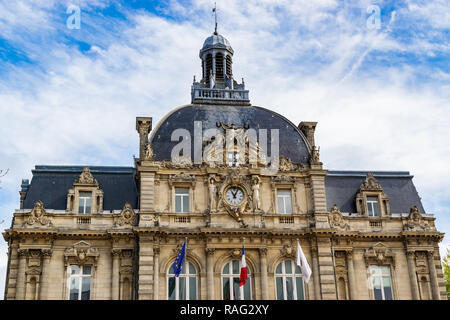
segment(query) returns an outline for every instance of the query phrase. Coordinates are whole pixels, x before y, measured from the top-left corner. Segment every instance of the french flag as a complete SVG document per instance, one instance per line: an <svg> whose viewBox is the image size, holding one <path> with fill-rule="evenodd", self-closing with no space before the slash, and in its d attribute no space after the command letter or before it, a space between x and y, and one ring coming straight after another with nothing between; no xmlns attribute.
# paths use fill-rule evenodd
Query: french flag
<svg viewBox="0 0 450 320"><path fill-rule="evenodd" d="M243 243L242 254L241 268L240 275L240 280L239 285L240 287L244 285L245 285L246 282L248 278L247 272L247 268L246 264L245 255L244 245Z"/></svg>

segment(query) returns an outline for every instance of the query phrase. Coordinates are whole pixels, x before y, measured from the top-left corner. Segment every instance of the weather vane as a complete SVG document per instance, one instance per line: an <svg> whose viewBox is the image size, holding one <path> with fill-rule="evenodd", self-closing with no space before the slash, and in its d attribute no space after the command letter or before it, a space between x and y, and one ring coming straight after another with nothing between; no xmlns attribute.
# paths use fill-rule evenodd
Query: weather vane
<svg viewBox="0 0 450 320"><path fill-rule="evenodd" d="M215 30L214 34L217 34L217 12L216 3L215 1L215 5L213 9L212 8L212 12L214 12L215 16Z"/></svg>

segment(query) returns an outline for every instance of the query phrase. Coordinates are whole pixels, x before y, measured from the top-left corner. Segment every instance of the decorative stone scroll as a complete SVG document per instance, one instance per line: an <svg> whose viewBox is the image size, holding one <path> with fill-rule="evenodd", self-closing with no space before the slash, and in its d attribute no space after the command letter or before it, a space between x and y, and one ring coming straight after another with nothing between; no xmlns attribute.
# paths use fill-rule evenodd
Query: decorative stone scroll
<svg viewBox="0 0 450 320"><path fill-rule="evenodd" d="M126 202L119 217L116 222L116 226L133 225L135 225L136 219L136 215L130 203Z"/></svg>
<svg viewBox="0 0 450 320"><path fill-rule="evenodd" d="M364 182L362 183L360 187L361 191L377 191L382 190L382 187L381 186L375 178L374 179L373 173L368 173L368 175Z"/></svg>
<svg viewBox="0 0 450 320"><path fill-rule="evenodd" d="M77 184L81 184L98 185L98 183L91 173L89 167L85 166L87 167L84 167L83 171L80 176L80 177L75 180L76 185Z"/></svg>
<svg viewBox="0 0 450 320"><path fill-rule="evenodd" d="M344 220L343 216L338 207L335 203L331 209L329 218L330 224L331 227L341 229L346 231L350 230L350 225Z"/></svg>
<svg viewBox="0 0 450 320"><path fill-rule="evenodd" d="M33 225L39 223L40 225L47 226L52 226L52 223L48 217L46 217L47 214L41 201L36 201L34 207L31 212L29 217L28 217L24 223L24 225Z"/></svg>
<svg viewBox="0 0 450 320"><path fill-rule="evenodd" d="M414 206L410 209L410 213L407 220L406 224L404 224L403 229L405 231L427 231L431 229L430 224L429 226L428 222L424 221L422 215L419 211L418 206Z"/></svg>
<svg viewBox="0 0 450 320"><path fill-rule="evenodd" d="M379 242L375 244L370 248L365 250L364 256L367 268L370 264L384 265L382 264L392 264L395 268L395 256L392 251L391 249L390 249L385 245Z"/></svg>
<svg viewBox="0 0 450 320"><path fill-rule="evenodd" d="M93 248L90 244L84 241L80 241L76 243L71 247L67 248L64 252L64 261L67 266L73 263L80 264L92 264L96 268L99 256L99 251L97 248Z"/></svg>

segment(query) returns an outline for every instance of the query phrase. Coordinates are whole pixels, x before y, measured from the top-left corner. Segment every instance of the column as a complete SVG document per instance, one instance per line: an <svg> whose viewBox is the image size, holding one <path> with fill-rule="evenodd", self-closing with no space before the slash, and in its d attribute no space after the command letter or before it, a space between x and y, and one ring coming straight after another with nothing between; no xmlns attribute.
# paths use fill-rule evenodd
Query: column
<svg viewBox="0 0 450 320"><path fill-rule="evenodd" d="M312 264L312 273L314 286L315 298L317 300L321 300L320 283L319 276L318 259L317 250L312 244L311 248Z"/></svg>
<svg viewBox="0 0 450 320"><path fill-rule="evenodd" d="M437 280L437 276L436 271L434 260L434 252L432 251L427 251L428 265L430 276L430 282L431 286L432 296L434 300L440 300L439 287Z"/></svg>
<svg viewBox="0 0 450 320"><path fill-rule="evenodd" d="M15 299L18 300L24 300L25 298L25 276L26 262L28 251L27 249L18 249L18 254L19 262L17 279L16 286L16 294Z"/></svg>
<svg viewBox="0 0 450 320"><path fill-rule="evenodd" d="M407 251L407 257L409 273L411 285L412 297L413 300L420 300L419 295L417 279L416 273L415 262L415 252L413 251Z"/></svg>
<svg viewBox="0 0 450 320"><path fill-rule="evenodd" d="M159 257L160 249L159 247L155 247L153 250L154 254L154 294L153 299L155 300L159 300Z"/></svg>
<svg viewBox="0 0 450 320"><path fill-rule="evenodd" d="M261 248L260 250L259 248L260 259L261 279L261 286L262 294L261 296L263 300L267 300L269 299L268 294L268 284L267 263L267 248Z"/></svg>
<svg viewBox="0 0 450 320"><path fill-rule="evenodd" d="M349 283L350 299L353 300L357 300L356 289L356 283L354 267L353 260L353 251L349 250L346 255L347 259L347 263L348 275Z"/></svg>
<svg viewBox="0 0 450 320"><path fill-rule="evenodd" d="M213 257L215 249L213 248L206 248L206 252L207 276L207 299L209 300L213 300L214 298L214 278L213 261Z"/></svg>
<svg viewBox="0 0 450 320"><path fill-rule="evenodd" d="M119 300L119 267L121 250L119 249L112 249L112 270L111 275L112 273L111 294L111 299L114 300Z"/></svg>
<svg viewBox="0 0 450 320"><path fill-rule="evenodd" d="M42 300L48 300L49 298L50 284L50 272L49 268L50 260L52 254L52 250L50 249L43 249L41 251L43 259L42 268L42 274L40 278L40 290L39 299Z"/></svg>

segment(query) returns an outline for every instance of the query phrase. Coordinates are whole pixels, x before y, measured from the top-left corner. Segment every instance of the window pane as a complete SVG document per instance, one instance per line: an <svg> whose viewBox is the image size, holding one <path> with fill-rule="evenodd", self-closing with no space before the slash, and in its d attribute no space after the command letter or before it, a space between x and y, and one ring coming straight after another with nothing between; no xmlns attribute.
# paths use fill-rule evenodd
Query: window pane
<svg viewBox="0 0 450 320"><path fill-rule="evenodd" d="M233 290L234 300L238 300L240 299L240 295L239 282L240 279L236 277L234 277L233 280Z"/></svg>
<svg viewBox="0 0 450 320"><path fill-rule="evenodd" d="M70 300L78 300L79 288L79 278L71 278L70 281Z"/></svg>
<svg viewBox="0 0 450 320"><path fill-rule="evenodd" d="M189 262L189 274L196 274L195 268L191 262Z"/></svg>
<svg viewBox="0 0 450 320"><path fill-rule="evenodd" d="M279 263L276 268L276 274L281 274L282 272L282 263Z"/></svg>
<svg viewBox="0 0 450 320"><path fill-rule="evenodd" d="M85 213L91 213L91 198L87 198L89 199L86 199L86 208Z"/></svg>
<svg viewBox="0 0 450 320"><path fill-rule="evenodd" d="M179 277L179 300L186 300L186 278L184 277Z"/></svg>
<svg viewBox="0 0 450 320"><path fill-rule="evenodd" d="M245 300L249 300L251 299L250 286L250 279L248 279L245 284L244 287L244 298Z"/></svg>
<svg viewBox="0 0 450 320"><path fill-rule="evenodd" d="M81 213L85 213L84 204L85 203L84 199L82 200L81 198L79 202L79 207L78 212Z"/></svg>
<svg viewBox="0 0 450 320"><path fill-rule="evenodd" d="M226 263L224 269L223 270L223 274L229 274L229 263Z"/></svg>
<svg viewBox="0 0 450 320"><path fill-rule="evenodd" d="M168 289L169 300L175 300L175 277L171 277L170 279L169 277L169 291Z"/></svg>
<svg viewBox="0 0 450 320"><path fill-rule="evenodd" d="M286 284L287 300L293 300L294 298L293 285L293 281L292 277L286 277Z"/></svg>
<svg viewBox="0 0 450 320"><path fill-rule="evenodd" d="M380 278L376 277L373 278L374 296L375 300L382 300L381 283Z"/></svg>
<svg viewBox="0 0 450 320"><path fill-rule="evenodd" d="M169 274L174 274L173 264L172 264L169 270Z"/></svg>
<svg viewBox="0 0 450 320"><path fill-rule="evenodd" d="M389 277L383 277L383 288L384 292L385 300L391 300L393 299L392 295L391 282Z"/></svg>
<svg viewBox="0 0 450 320"><path fill-rule="evenodd" d="M232 270L233 274L240 274L239 265L239 261L237 260L233 260L232 263Z"/></svg>
<svg viewBox="0 0 450 320"><path fill-rule="evenodd" d="M297 274L301 274L301 270L299 266L295 263L295 273Z"/></svg>
<svg viewBox="0 0 450 320"><path fill-rule="evenodd" d="M285 213L292 213L292 206L290 194L289 195L288 197L285 197Z"/></svg>
<svg viewBox="0 0 450 320"><path fill-rule="evenodd" d="M189 299L192 300L196 300L196 277L189 277Z"/></svg>
<svg viewBox="0 0 450 320"><path fill-rule="evenodd" d="M285 213L285 211L284 202L282 197L278 197L278 213Z"/></svg>
<svg viewBox="0 0 450 320"><path fill-rule="evenodd" d="M303 279L300 277L296 277L297 296L297 300L304 300L303 291Z"/></svg>
<svg viewBox="0 0 450 320"><path fill-rule="evenodd" d="M189 195L189 189L183 188L176 188L175 190L175 194L184 195Z"/></svg>
<svg viewBox="0 0 450 320"><path fill-rule="evenodd" d="M83 269L83 275L90 275L91 273L91 266L84 266Z"/></svg>
<svg viewBox="0 0 450 320"><path fill-rule="evenodd" d="M230 287L229 278L227 277L225 278L223 278L223 299L225 300L229 300L231 299L230 294Z"/></svg>
<svg viewBox="0 0 450 320"><path fill-rule="evenodd" d="M80 267L76 265L71 265L71 273L72 275L76 274L80 274Z"/></svg>
<svg viewBox="0 0 450 320"><path fill-rule="evenodd" d="M82 287L81 300L90 300L90 286L91 278L89 277L83 277L82 280Z"/></svg>
<svg viewBox="0 0 450 320"><path fill-rule="evenodd" d="M285 273L288 274L292 274L292 265L290 260L285 260Z"/></svg>
<svg viewBox="0 0 450 320"><path fill-rule="evenodd" d="M283 290L282 277L276 277L276 286L277 300L283 300ZM281 264L278 265L281 266Z"/></svg>
<svg viewBox="0 0 450 320"><path fill-rule="evenodd" d="M182 198L181 200L181 196L177 196L176 194L175 199L175 212L182 212L181 204Z"/></svg>
<svg viewBox="0 0 450 320"><path fill-rule="evenodd" d="M183 199L183 211L181 211L186 213L189 212L189 196L184 196Z"/></svg>

